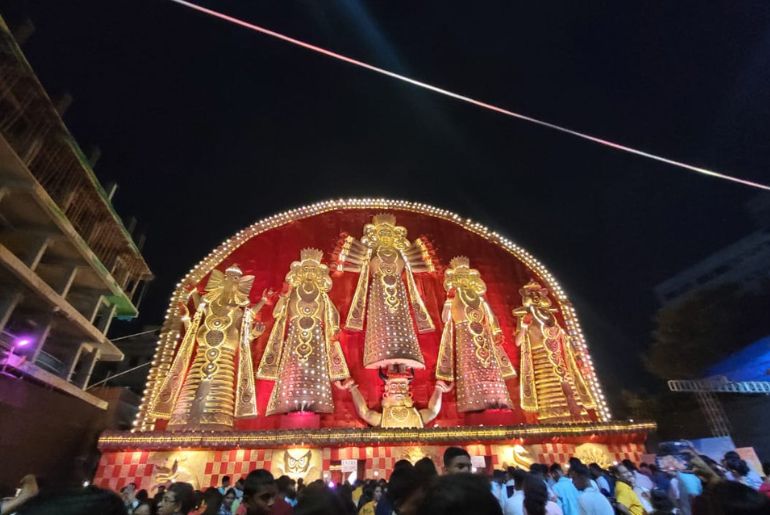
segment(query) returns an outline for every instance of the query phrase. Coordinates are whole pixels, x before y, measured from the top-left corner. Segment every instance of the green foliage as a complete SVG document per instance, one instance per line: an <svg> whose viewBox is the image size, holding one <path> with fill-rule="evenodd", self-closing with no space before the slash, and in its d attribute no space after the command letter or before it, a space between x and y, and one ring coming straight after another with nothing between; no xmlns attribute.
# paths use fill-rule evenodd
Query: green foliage
<svg viewBox="0 0 770 515"><path fill-rule="evenodd" d="M655 316L656 328L653 333L653 340L648 353L644 358L646 368L661 379L683 379L700 377L704 369L730 354L759 339L770 334L770 284L764 284L762 288L752 291L742 290L733 285L726 285L696 293L687 299L673 306L661 308Z"/></svg>

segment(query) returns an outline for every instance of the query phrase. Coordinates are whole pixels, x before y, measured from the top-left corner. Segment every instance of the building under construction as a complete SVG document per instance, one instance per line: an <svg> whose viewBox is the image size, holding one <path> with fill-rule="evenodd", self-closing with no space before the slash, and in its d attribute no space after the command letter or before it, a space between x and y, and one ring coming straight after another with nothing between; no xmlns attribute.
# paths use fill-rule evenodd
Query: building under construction
<svg viewBox="0 0 770 515"><path fill-rule="evenodd" d="M3 374L0 378L0 451L5 466L0 471L0 484L14 484L22 473L32 472L75 479L82 473L87 474L89 455L107 412L108 402L86 391L95 364L100 361L121 361L124 355L106 336L114 317L125 319L137 317L142 288L153 277L132 235L112 207L110 191L105 190L96 177L90 163L62 121L61 115L34 73L5 22L0 17L0 343ZM70 470L80 457L80 470Z"/></svg>

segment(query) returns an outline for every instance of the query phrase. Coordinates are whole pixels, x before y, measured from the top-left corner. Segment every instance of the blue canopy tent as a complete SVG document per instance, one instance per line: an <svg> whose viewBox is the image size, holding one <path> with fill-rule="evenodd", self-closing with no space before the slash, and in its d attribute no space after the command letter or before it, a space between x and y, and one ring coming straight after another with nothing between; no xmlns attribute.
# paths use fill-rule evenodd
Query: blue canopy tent
<svg viewBox="0 0 770 515"><path fill-rule="evenodd" d="M725 376L731 381L770 381L770 335L758 341L727 357L708 369L705 375L708 377L717 376Z"/></svg>

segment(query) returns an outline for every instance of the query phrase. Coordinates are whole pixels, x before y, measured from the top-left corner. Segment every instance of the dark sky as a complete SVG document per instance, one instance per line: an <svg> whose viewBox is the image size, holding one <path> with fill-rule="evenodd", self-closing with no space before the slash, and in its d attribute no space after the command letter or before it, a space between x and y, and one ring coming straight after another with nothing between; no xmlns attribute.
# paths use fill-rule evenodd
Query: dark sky
<svg viewBox="0 0 770 515"><path fill-rule="evenodd" d="M161 320L172 286L214 246L240 229L274 212L332 197L383 196L428 202L483 222L521 244L548 265L575 302L605 384L610 390L647 384L639 358L650 338L654 285L752 229L742 205L756 190L682 171L481 110L276 41L161 0L0 0L0 11L12 21L25 12L38 29L23 49L51 95L69 91L76 99L64 118L83 148L96 143L104 152L95 170L103 182L119 182L115 203L123 217L136 216L147 235L145 255L157 278L146 296L139 323L113 325L118 334ZM200 3L425 81L538 117L672 158L768 183L770 152L770 5L766 2L615 2L615 7L592 7L585 2L254 1L204 1Z"/></svg>

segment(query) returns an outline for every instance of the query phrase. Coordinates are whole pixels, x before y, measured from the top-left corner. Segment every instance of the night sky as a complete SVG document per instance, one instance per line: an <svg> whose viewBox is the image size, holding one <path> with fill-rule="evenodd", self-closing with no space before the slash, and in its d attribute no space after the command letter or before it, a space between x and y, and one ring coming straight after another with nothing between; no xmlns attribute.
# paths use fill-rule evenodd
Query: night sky
<svg viewBox="0 0 770 515"><path fill-rule="evenodd" d="M604 383L610 391L649 385L639 358L648 343L656 304L651 288L663 280L753 229L742 205L756 190L675 169L466 105L239 28L162 0L0 1L0 12L12 23L26 13L38 29L23 49L51 96L69 91L75 99L64 119L83 148L95 143L103 152L95 170L102 181L120 184L114 202L124 219L135 215L147 237L145 256L157 277L146 295L138 322L113 324L114 334L125 334L161 320L173 285L209 250L241 228L275 212L329 198L353 196L381 196L426 202L480 221L524 246L549 267L574 300ZM559 124L669 157L762 182L769 181L770 147L770 5L766 1L725 3L723 9L711 2L617 2L615 7L588 7L586 2L535 2L269 1L200 1L205 5L424 81Z"/></svg>

